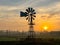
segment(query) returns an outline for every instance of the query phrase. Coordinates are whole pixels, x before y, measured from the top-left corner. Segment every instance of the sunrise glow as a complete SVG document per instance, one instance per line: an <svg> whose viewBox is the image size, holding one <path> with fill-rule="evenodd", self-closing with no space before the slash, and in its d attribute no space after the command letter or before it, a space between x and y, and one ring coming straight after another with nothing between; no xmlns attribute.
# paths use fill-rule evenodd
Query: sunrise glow
<svg viewBox="0 0 60 45"><path fill-rule="evenodd" d="M26 10L24 9L28 9L26 8L31 7L35 9L36 13L36 17L34 21L33 22L35 23L34 28L35 31L42 31L43 33L44 30L49 31L60 31L60 0L42 0L44 1L40 0L36 1L38 0L26 0L28 1L24 0L12 0L14 1L10 0L6 1L8 0L0 0L0 30L9 30L13 31L11 30L16 31L14 30L23 31L28 31L29 30L28 26L29 28L28 23L28 21L26 21L26 17L22 17L24 18L20 17L20 11L21 11L25 12ZM49 3L48 4L48 2L49 2Z"/></svg>
<svg viewBox="0 0 60 45"><path fill-rule="evenodd" d="M44 30L48 30L48 27L46 26L43 27Z"/></svg>

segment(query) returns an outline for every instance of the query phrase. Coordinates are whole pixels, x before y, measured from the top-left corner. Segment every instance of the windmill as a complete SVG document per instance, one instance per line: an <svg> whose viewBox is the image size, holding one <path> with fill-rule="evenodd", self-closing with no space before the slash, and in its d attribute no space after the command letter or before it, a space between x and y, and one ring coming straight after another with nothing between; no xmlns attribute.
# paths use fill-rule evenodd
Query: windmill
<svg viewBox="0 0 60 45"><path fill-rule="evenodd" d="M35 15L36 13L34 9L30 7L29 6L27 10L26 8L26 12L20 11L20 17L26 17L26 20L28 20L29 28L29 37L33 37L33 31L34 33L33 24L34 26L33 19L34 21L36 16Z"/></svg>

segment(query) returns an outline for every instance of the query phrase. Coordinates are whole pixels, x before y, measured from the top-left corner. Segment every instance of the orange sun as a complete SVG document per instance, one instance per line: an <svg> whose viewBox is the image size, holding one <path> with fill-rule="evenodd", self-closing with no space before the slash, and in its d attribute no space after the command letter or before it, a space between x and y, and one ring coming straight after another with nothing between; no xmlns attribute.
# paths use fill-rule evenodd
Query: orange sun
<svg viewBox="0 0 60 45"><path fill-rule="evenodd" d="M44 26L43 28L44 30L48 30L48 26Z"/></svg>

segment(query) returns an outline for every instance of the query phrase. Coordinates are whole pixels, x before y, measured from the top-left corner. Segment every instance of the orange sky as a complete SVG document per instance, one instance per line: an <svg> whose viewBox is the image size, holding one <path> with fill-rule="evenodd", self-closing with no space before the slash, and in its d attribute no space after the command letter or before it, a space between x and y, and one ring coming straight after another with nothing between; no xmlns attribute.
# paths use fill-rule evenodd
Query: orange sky
<svg viewBox="0 0 60 45"><path fill-rule="evenodd" d="M16 30L21 31L25 31L29 30L28 21L27 22L25 17L20 17L20 11L25 11L25 9L29 7L33 7L36 11L36 17L34 21L35 24L34 29L36 31L44 31L44 26L47 26L49 28L45 31L60 31L60 0L37 0L39 1L35 0L12 0L14 1L10 0L6 1L8 0L0 0L0 30L9 30L18 31Z"/></svg>
<svg viewBox="0 0 60 45"><path fill-rule="evenodd" d="M25 21L27 20L23 17L21 17L17 16L17 17L8 18L4 19L1 20L4 20L0 22L0 29L5 30L12 30L25 31L29 30L28 21ZM53 31L60 30L60 26L59 21L60 23L59 19L58 21L56 17L48 18L47 17L47 16L42 18L40 14L38 15L39 14L35 14L37 15L34 21L35 25L34 26L34 30L37 31L44 31L44 26L47 26L49 28L45 31ZM43 15L43 14L42 13L42 15ZM46 13L46 15L47 15L47 14Z"/></svg>
<svg viewBox="0 0 60 45"><path fill-rule="evenodd" d="M58 21L56 17L48 18L47 17L47 16L43 18L42 18L39 16L37 16L35 29L37 30L38 28L38 31L44 31L44 26L47 26L49 28L45 31L53 31L60 30L60 23L59 25L60 21L59 19ZM46 13L45 15L47 15ZM57 15L57 17L58 17L58 16Z"/></svg>

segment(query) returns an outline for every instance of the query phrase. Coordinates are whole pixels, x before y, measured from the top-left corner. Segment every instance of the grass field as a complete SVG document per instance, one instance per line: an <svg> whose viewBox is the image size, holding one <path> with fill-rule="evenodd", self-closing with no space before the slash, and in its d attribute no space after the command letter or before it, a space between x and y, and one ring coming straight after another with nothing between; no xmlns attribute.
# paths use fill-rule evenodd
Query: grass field
<svg viewBox="0 0 60 45"><path fill-rule="evenodd" d="M6 43L7 44L8 43L12 45L12 44L16 45L17 44L21 44L26 45L24 44L31 45L41 45L39 44L44 45L48 44L51 45L60 45L60 38L50 38L52 37L46 38L40 38L30 39L26 39L14 37L0 37L0 41L11 41ZM13 42L12 43L12 41L13 41Z"/></svg>
<svg viewBox="0 0 60 45"><path fill-rule="evenodd" d="M20 41L26 39L24 38L23 38L19 36L20 37L16 36L0 36L0 41Z"/></svg>
<svg viewBox="0 0 60 45"><path fill-rule="evenodd" d="M0 37L0 41L16 41L16 38L14 37Z"/></svg>
<svg viewBox="0 0 60 45"><path fill-rule="evenodd" d="M0 41L19 41L24 39L25 38L15 37L7 37L3 36L5 37L0 37ZM59 40L60 42L60 37L56 38L58 37L43 37L39 38L35 38L38 39L45 41L49 41L53 40L54 41L58 41Z"/></svg>

